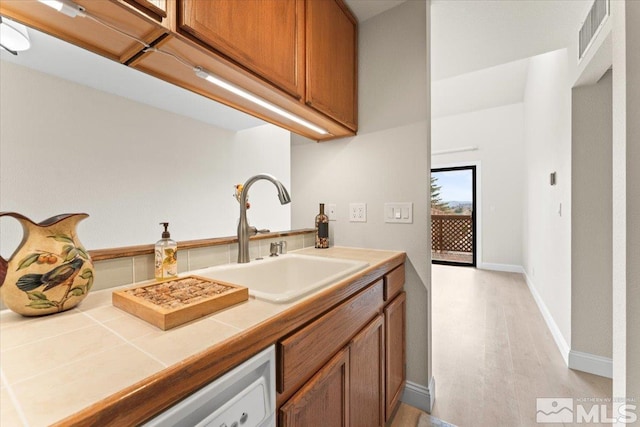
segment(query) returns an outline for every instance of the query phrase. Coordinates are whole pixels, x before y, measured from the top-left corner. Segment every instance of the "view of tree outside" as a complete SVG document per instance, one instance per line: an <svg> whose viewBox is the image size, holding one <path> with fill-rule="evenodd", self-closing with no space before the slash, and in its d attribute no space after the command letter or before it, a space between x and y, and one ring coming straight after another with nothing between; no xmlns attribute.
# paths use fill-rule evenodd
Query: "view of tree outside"
<svg viewBox="0 0 640 427"><path fill-rule="evenodd" d="M438 178L432 175L430 179L431 191L431 208L440 210L444 212L450 209L447 203L443 203L440 192L442 187L438 183Z"/></svg>
<svg viewBox="0 0 640 427"><path fill-rule="evenodd" d="M431 194L431 204L432 214L441 214L471 215L473 210L472 195L472 170L455 170L453 171L446 171L432 172L430 180Z"/></svg>

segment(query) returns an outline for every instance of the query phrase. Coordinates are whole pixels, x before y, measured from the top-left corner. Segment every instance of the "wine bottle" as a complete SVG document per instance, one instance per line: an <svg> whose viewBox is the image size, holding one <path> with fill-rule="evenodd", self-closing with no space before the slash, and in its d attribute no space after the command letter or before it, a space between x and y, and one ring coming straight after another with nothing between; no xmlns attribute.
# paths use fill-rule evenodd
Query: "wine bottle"
<svg viewBox="0 0 640 427"><path fill-rule="evenodd" d="M315 235L315 248L329 248L329 220L328 216L324 212L324 203L320 203L320 213L316 216L315 221L316 234Z"/></svg>

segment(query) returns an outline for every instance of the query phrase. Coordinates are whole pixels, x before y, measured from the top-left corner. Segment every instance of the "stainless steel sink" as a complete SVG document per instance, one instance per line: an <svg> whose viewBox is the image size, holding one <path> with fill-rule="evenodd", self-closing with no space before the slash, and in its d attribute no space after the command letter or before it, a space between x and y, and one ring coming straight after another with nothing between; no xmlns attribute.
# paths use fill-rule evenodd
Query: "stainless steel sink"
<svg viewBox="0 0 640 427"><path fill-rule="evenodd" d="M289 254L271 257L244 264L232 264L204 269L191 272L194 274L234 284L245 286L249 289L249 294L257 298L279 303L284 303L292 301L366 268L369 264L361 261L338 259L296 254Z"/></svg>

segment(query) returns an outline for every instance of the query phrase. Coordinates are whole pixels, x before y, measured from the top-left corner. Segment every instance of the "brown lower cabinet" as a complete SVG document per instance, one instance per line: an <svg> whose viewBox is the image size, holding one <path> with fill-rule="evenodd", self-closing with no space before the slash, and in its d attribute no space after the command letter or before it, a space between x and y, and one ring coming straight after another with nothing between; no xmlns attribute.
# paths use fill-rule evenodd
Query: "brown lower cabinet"
<svg viewBox="0 0 640 427"><path fill-rule="evenodd" d="M384 308L385 328L385 357L386 365L385 369L386 383L385 397L386 405L386 421L390 418L401 397L406 380L406 294L403 292Z"/></svg>
<svg viewBox="0 0 640 427"><path fill-rule="evenodd" d="M384 333L384 318L381 314L371 322L360 332L353 339L350 345L350 386L349 390L350 416L350 427L360 427L383 426L385 421L384 407L381 403L384 399L384 350L385 346Z"/></svg>
<svg viewBox="0 0 640 427"><path fill-rule="evenodd" d="M384 425L384 408L381 404L384 393L384 318L381 314L356 335L348 346L344 348L336 355L315 375L281 407L281 426L327 426L373 427Z"/></svg>
<svg viewBox="0 0 640 427"><path fill-rule="evenodd" d="M385 305L382 290L395 281L385 277L317 319L279 342L278 349L278 379L281 404L279 411L279 427L341 427L382 427L390 419L398 404L405 384L405 359L406 297L404 292L399 291L395 297ZM385 288L384 295L390 295Z"/></svg>
<svg viewBox="0 0 640 427"><path fill-rule="evenodd" d="M306 426L310 427L317 426L349 426L349 396L350 392L349 371L349 347L342 350L337 354L293 396L281 407L280 414L281 426L294 427Z"/></svg>

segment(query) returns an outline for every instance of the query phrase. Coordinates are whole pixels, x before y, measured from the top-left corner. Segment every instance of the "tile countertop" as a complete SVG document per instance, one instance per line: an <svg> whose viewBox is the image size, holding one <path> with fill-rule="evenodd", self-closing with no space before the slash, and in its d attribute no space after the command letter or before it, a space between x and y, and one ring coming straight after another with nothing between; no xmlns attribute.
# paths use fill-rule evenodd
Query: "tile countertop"
<svg viewBox="0 0 640 427"><path fill-rule="evenodd" d="M329 289L352 282L396 258L405 256L402 252L336 247L323 250L308 248L294 253L367 261L370 265L366 269L299 300L288 304L275 304L250 297L248 301L167 331L163 331L111 305L111 292L122 287L93 292L78 306L68 311L50 316L26 318L7 310L0 312L0 426L39 426L50 425L136 384L142 384L150 376L161 377L164 370L173 370L187 359L246 333L250 329L315 297L324 297Z"/></svg>

